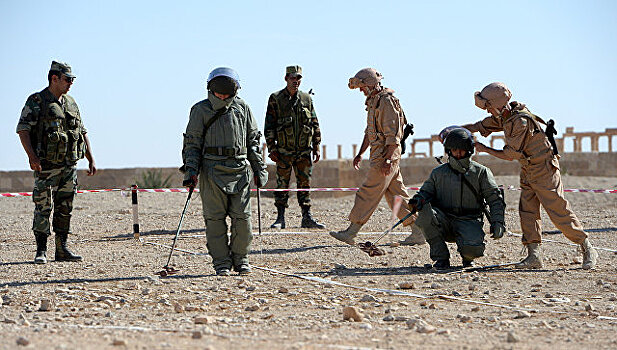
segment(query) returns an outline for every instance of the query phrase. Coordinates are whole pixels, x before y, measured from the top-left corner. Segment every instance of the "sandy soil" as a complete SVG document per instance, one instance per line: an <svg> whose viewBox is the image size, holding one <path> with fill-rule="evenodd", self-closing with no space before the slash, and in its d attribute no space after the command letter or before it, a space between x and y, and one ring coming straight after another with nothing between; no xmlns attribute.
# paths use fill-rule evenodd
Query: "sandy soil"
<svg viewBox="0 0 617 350"><path fill-rule="evenodd" d="M251 261L254 265L316 280L308 280L258 269L249 276L216 277L206 254L200 198L191 201L178 247L200 254L176 253L171 263L181 271L176 275L162 279L155 275L166 262L169 248L143 244L133 238L130 198L114 193L77 195L75 202L71 247L85 258L81 263L58 263L53 261L53 243L49 243L48 265L32 265L36 245L30 230L33 206L30 198L0 198L2 234L0 238L0 349L24 347L59 349L86 348L197 348L224 349L241 348L298 349L346 348L550 349L617 348L617 254L601 250L598 269L584 272L580 267L580 253L554 227L543 212L545 238L561 243L544 242L545 270L519 271L503 268L479 272L437 272L423 266L430 262L427 245L406 248L387 245L406 236L400 228L383 240L386 256L371 258L357 248L340 244L327 235L328 230L347 227L346 217L353 203L353 196L314 200L313 215L328 226L327 230L300 230L300 211L292 194L285 234L268 229L275 216L272 198L262 197L263 235L254 239ZM571 193L566 195L597 247L617 249L616 194ZM140 194L140 216L143 241L170 245L187 195L180 193L152 194ZM488 238L486 256L476 261L481 265L518 261L521 257L520 237L508 236L496 242ZM563 177L566 188L617 188L617 178ZM383 201L363 231L374 233L363 237L373 239L392 224L390 211ZM508 230L520 234L517 210L518 192L506 190ZM343 320L343 308L351 305L361 314L359 321ZM517 186L517 176L497 177L500 184ZM450 247L454 264L461 264L454 247ZM253 217L254 231L257 235L257 218ZM385 289L406 294L376 290Z"/></svg>

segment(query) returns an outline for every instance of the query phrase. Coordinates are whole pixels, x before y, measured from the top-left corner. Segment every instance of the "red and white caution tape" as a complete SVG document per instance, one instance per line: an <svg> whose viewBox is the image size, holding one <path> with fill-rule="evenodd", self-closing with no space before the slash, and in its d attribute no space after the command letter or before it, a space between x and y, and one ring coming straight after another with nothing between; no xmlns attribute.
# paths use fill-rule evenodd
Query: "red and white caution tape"
<svg viewBox="0 0 617 350"><path fill-rule="evenodd" d="M284 189L260 189L261 192L326 192L339 191L343 192L348 191L357 191L359 187L332 187L330 188L316 188L300 189L296 188ZM161 188L159 189L137 189L138 192L147 193L185 193L189 191L185 188ZM615 194L617 193L617 189L564 189L564 192L577 193L594 193ZM90 193L113 192L131 192L130 188L126 189L105 189L83 190L78 190L77 194ZM32 196L32 192L18 192L14 193L0 193L0 197L15 197ZM504 189L515 191L519 191L521 189L511 186ZM414 191L418 191L420 187L407 187L408 190ZM195 188L195 192L199 192L199 190ZM251 191L257 191L257 189L251 189Z"/></svg>

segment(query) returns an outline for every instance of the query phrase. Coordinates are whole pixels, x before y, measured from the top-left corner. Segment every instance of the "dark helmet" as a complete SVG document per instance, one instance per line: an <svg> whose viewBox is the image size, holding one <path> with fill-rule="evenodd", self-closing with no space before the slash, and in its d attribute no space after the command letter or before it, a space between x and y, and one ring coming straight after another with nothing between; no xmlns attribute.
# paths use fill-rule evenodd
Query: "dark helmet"
<svg viewBox="0 0 617 350"><path fill-rule="evenodd" d="M474 151L474 142L472 134L468 130L464 128L456 128L449 131L443 143L445 151L449 155L451 154L451 150L458 149L465 150L467 153L465 157L469 157Z"/></svg>
<svg viewBox="0 0 617 350"><path fill-rule="evenodd" d="M222 94L235 95L237 91L240 87L239 81L239 77L236 71L230 68L224 67L220 67L213 70L209 75L207 81L207 86L208 90Z"/></svg>

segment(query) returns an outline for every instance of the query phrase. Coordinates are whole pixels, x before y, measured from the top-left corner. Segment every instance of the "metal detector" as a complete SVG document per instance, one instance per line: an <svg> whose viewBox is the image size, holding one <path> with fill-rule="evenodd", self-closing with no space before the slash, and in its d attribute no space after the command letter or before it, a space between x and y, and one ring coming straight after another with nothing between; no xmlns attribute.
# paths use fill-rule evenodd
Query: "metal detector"
<svg viewBox="0 0 617 350"><path fill-rule="evenodd" d="M177 241L181 228L185 214L191 199L192 194L194 190L194 185L189 188L189 193L183 210L181 216L177 229L173 242L169 255L168 259L166 264L161 271L157 272L156 274L162 277L164 277L175 274L179 271L171 266L169 266L172 257Z"/></svg>
<svg viewBox="0 0 617 350"><path fill-rule="evenodd" d="M377 247L376 244L384 237L392 231L398 226L414 214L417 213L415 209L408 214L403 218L401 219L390 228L388 229L377 238L374 243L367 241L363 243L359 243L358 245L361 250L367 253L370 257L377 256L385 255L386 254L384 250Z"/></svg>

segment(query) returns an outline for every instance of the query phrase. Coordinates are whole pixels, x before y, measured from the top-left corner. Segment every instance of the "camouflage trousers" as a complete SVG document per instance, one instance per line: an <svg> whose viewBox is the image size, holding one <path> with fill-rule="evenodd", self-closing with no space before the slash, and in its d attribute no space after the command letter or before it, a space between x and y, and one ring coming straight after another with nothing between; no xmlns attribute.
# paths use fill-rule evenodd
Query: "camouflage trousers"
<svg viewBox="0 0 617 350"><path fill-rule="evenodd" d="M278 162L276 163L277 167L276 175L277 187L279 189L285 189L289 188L292 169L295 173L297 182L297 188L310 188L310 179L312 175L312 170L313 166L310 154L302 155L298 156L294 155L283 155L281 154ZM289 192L274 192L275 206L280 207L288 207ZM297 194L297 199L300 207L310 208L310 199L309 192L305 191L299 191Z"/></svg>
<svg viewBox="0 0 617 350"><path fill-rule="evenodd" d="M48 170L34 172L35 183L32 198L35 205L33 224L33 230L35 235L43 234L50 235L50 216L53 208L53 231L56 233L70 233L70 224L71 214L73 207L73 201L77 186L77 172L75 167L63 167L63 168Z"/></svg>

